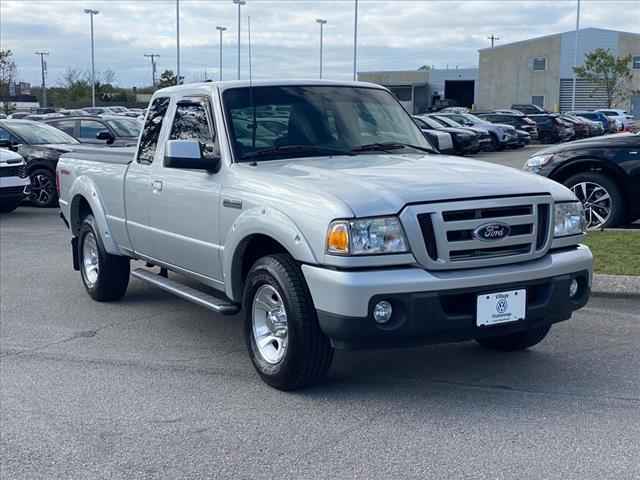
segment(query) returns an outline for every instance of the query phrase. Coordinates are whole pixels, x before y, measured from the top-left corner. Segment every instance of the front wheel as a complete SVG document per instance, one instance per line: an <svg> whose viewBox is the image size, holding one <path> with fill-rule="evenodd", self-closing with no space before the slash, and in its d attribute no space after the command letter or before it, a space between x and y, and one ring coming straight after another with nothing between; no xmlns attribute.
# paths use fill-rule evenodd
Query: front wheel
<svg viewBox="0 0 640 480"><path fill-rule="evenodd" d="M565 181L564 185L571 189L578 199L583 203L587 224L587 228L591 230L616 227L625 223L625 202L619 188L611 178L599 173L586 172L574 175Z"/></svg>
<svg viewBox="0 0 640 480"><path fill-rule="evenodd" d="M31 185L29 200L34 206L42 208L56 207L58 198L57 196L55 176L53 172L47 169L42 168L34 170L30 175Z"/></svg>
<svg viewBox="0 0 640 480"><path fill-rule="evenodd" d="M475 340L482 346L494 350L508 352L524 350L541 342L547 335L550 330L551 325L534 328L524 331L502 336L479 338Z"/></svg>
<svg viewBox="0 0 640 480"><path fill-rule="evenodd" d="M309 386L322 380L330 367L333 355L333 349L328 338L320 330L315 309L305 281L299 267L291 257L285 254L277 254L261 258L251 268L246 281L243 304L245 312L245 337L248 351L254 366L263 380L272 387L287 391Z"/></svg>
<svg viewBox="0 0 640 480"><path fill-rule="evenodd" d="M102 302L118 300L124 296L128 286L130 275L130 263L128 257L118 256L109 254L105 249L98 231L93 215L87 215L83 220L80 229L78 245L78 252L80 263L81 278L88 293L94 300Z"/></svg>

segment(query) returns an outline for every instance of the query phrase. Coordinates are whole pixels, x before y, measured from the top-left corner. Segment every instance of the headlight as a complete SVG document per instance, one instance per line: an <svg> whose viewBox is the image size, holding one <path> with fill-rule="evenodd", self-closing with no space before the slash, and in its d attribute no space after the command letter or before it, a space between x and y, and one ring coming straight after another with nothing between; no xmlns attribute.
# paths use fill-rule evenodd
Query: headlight
<svg viewBox="0 0 640 480"><path fill-rule="evenodd" d="M524 166L525 170L532 171L530 172L538 173L542 167L548 163L552 159L553 155L551 153L546 155L536 155L528 159Z"/></svg>
<svg viewBox="0 0 640 480"><path fill-rule="evenodd" d="M586 230L586 221L582 203L578 202L568 202L566 203L559 203L555 205L555 215L554 236L559 237L583 234Z"/></svg>
<svg viewBox="0 0 640 480"><path fill-rule="evenodd" d="M335 255L366 255L396 253L404 253L408 251L406 238L398 217L382 217L378 218L334 221L329 228L327 236L327 253Z"/></svg>

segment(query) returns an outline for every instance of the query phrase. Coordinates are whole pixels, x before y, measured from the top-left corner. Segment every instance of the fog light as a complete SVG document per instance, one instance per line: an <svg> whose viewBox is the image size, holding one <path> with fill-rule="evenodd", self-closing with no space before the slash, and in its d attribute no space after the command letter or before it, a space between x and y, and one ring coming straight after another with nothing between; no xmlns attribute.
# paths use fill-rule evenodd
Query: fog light
<svg viewBox="0 0 640 480"><path fill-rule="evenodd" d="M389 322L391 318L393 311L391 303L383 300L377 303L374 308L373 315L375 321L379 324L385 324Z"/></svg>
<svg viewBox="0 0 640 480"><path fill-rule="evenodd" d="M569 289L569 294L570 298L574 298L578 294L579 286L577 279L573 279L570 284Z"/></svg>

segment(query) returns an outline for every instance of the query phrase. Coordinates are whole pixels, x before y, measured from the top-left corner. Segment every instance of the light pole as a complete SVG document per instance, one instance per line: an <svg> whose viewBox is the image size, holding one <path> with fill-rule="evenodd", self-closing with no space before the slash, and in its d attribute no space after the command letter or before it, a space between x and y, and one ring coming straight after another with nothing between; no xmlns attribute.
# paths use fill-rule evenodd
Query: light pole
<svg viewBox="0 0 640 480"><path fill-rule="evenodd" d="M49 51L38 51L34 53L40 56L41 62L42 86L42 107L46 107L47 105L46 79L46 70L47 72L46 62L44 61L44 57L49 55Z"/></svg>
<svg viewBox="0 0 640 480"><path fill-rule="evenodd" d="M179 0L176 0L176 60L177 64L176 65L176 84L181 84L181 69L180 46L180 7Z"/></svg>
<svg viewBox="0 0 640 480"><path fill-rule="evenodd" d="M222 41L223 36L223 32L227 30L227 28L222 26L216 26L216 28L219 32L219 80L222 81L223 79L223 39Z"/></svg>
<svg viewBox="0 0 640 480"><path fill-rule="evenodd" d="M92 93L92 107L95 107L95 66L94 43L94 16L100 13L98 10L90 9L85 9L84 13L90 15L91 35L91 71Z"/></svg>
<svg viewBox="0 0 640 480"><path fill-rule="evenodd" d="M580 0L577 0L576 25L575 37L574 54L574 66L572 88L572 111L576 110L575 109L576 97L576 90L577 78L575 70L577 66L578 59L579 37L580 15Z"/></svg>
<svg viewBox="0 0 640 480"><path fill-rule="evenodd" d="M316 21L320 26L320 49L319 78L322 79L323 75L323 30L324 26L327 22L327 20L321 19L316 19Z"/></svg>
<svg viewBox="0 0 640 480"><path fill-rule="evenodd" d="M493 34L490 36L486 38L491 41L491 47L493 50L495 43L495 41L500 40L500 38Z"/></svg>
<svg viewBox="0 0 640 480"><path fill-rule="evenodd" d="M237 79L240 80L241 78L241 6L246 4L246 0L233 0L233 3L238 6L237 23Z"/></svg>
<svg viewBox="0 0 640 480"><path fill-rule="evenodd" d="M156 85L156 63L155 58L160 57L160 55L158 54L144 54L144 57L149 58L151 59L152 71L152 86L155 87Z"/></svg>
<svg viewBox="0 0 640 480"><path fill-rule="evenodd" d="M355 0L354 21L354 36L353 59L353 80L356 81L357 79L357 49L358 27L358 0Z"/></svg>

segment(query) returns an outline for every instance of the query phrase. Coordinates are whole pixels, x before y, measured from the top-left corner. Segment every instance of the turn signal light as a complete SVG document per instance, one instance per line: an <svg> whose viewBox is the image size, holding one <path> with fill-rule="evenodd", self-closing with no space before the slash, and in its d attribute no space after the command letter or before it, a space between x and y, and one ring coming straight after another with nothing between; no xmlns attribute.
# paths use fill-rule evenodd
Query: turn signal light
<svg viewBox="0 0 640 480"><path fill-rule="evenodd" d="M347 223L335 223L329 228L327 239L327 250L329 253L340 254L349 254L349 233Z"/></svg>

